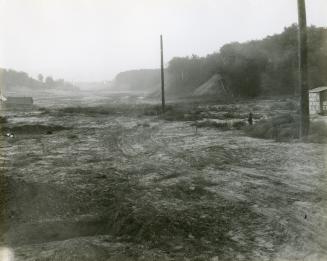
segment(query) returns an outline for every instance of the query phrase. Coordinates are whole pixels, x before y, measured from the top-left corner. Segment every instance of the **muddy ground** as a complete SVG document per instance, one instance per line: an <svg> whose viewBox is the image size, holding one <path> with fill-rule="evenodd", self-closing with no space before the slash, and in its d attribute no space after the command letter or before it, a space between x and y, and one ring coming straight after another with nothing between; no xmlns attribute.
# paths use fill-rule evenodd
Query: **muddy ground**
<svg viewBox="0 0 327 261"><path fill-rule="evenodd" d="M254 111L257 119L265 118L292 110L288 100L278 101L274 100L248 101L235 105L196 104L192 108L200 108L195 121L227 121L230 128L196 127L193 117L164 117L158 114L157 108L138 104L125 107L130 98L115 99L102 97L91 99L36 99L36 106L33 110L2 112L7 122L1 124L1 153L0 160L1 182L1 241L0 258L10 252L18 260L247 260L327 260L327 215L326 144L303 142L297 140L286 142L250 138L240 129L232 126L231 121L246 121L247 111Z"/></svg>

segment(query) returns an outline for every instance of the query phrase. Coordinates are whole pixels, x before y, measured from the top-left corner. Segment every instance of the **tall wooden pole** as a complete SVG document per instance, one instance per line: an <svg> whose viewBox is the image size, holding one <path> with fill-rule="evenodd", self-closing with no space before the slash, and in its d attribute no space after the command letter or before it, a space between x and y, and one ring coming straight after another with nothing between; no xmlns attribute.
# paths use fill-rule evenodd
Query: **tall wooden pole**
<svg viewBox="0 0 327 261"><path fill-rule="evenodd" d="M299 81L301 97L300 106L301 106L300 110L301 114L300 127L300 137L302 138L307 136L309 132L310 125L309 106L309 99L308 76L308 58L307 35L307 30L306 13L305 0L298 0L298 15L299 31L298 35L299 41L298 51L299 57Z"/></svg>
<svg viewBox="0 0 327 261"><path fill-rule="evenodd" d="M163 39L161 34L160 36L160 40L161 56L161 84L162 100L162 111L164 114L165 110L165 99L164 82L164 69L163 52Z"/></svg>

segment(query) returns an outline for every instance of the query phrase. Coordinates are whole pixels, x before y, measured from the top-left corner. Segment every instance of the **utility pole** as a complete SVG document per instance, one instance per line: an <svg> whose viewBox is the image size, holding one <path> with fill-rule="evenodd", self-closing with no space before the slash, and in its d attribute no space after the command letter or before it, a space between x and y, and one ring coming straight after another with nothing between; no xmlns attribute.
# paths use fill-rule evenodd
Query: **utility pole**
<svg viewBox="0 0 327 261"><path fill-rule="evenodd" d="M164 114L165 110L165 99L164 82L164 69L163 52L163 39L161 34L160 36L160 40L161 56L161 84L162 100L162 111Z"/></svg>
<svg viewBox="0 0 327 261"><path fill-rule="evenodd" d="M307 136L309 132L310 125L309 106L309 99L308 76L308 58L307 35L307 30L306 13L305 0L298 0L298 25L299 23L298 40L299 70L299 82L301 98L300 103L300 118L301 116L300 123L300 137L302 138Z"/></svg>

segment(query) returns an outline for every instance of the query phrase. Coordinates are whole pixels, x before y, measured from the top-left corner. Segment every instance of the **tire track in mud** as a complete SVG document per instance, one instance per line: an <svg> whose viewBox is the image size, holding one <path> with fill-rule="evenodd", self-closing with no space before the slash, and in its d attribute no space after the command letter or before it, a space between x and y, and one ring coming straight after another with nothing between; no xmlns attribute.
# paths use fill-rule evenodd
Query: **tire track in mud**
<svg viewBox="0 0 327 261"><path fill-rule="evenodd" d="M27 182L19 179L1 175L0 190L2 196L1 209L1 226L0 231L2 236L1 241L11 245L15 245L46 242L58 239L66 239L76 235L89 235L93 229L92 224L99 222L98 220L73 217L79 212L86 212L83 202L71 194L69 189L51 184L47 184ZM83 226L87 224L90 224L90 231Z"/></svg>
<svg viewBox="0 0 327 261"><path fill-rule="evenodd" d="M184 168L184 171L192 173L192 175L187 178L192 180L196 176L197 176L209 165L213 162L218 161L216 167L220 167L225 164L227 164L229 159L231 159L231 155L228 149L226 149L220 145L213 144L209 139L204 139L202 142L200 147L192 148L189 143L192 143L193 139L193 134L172 135L168 131L162 130L151 135L150 138L151 143L155 142L158 146L156 152L165 153L172 158L178 158L180 162L177 165L176 161L170 161L170 164L176 168L177 166ZM158 169L162 168L165 173L167 178L171 177L175 178L181 175L173 175L173 168L169 168L169 163L163 159L163 163L159 166L157 162L157 167L156 171L160 171ZM137 137L133 136L123 142L130 144L141 142L145 142L138 135L134 133ZM236 233L246 233L240 241L240 244L244 243L244 237L249 236L249 231L245 232L246 231L240 232L244 228L233 231ZM137 153L133 155L138 160L144 160L143 153ZM200 157L199 161L204 161L203 166L199 166L194 160L202 154L204 155ZM232 204L224 210L231 208L229 211L238 211L237 208L233 210ZM165 175L161 178L156 181L166 180ZM179 144L174 143L174 139L178 140ZM175 187L176 181L170 186ZM185 157L184 153L191 154ZM186 184L186 186L194 186L191 184ZM152 150L151 155L156 154ZM208 153L213 155L208 157ZM251 213L250 209L246 210ZM184 149L188 147L188 151ZM218 207L219 205L219 201L217 201ZM216 219L220 219L218 215ZM192 138L187 141L184 139L188 139ZM174 148L171 150L171 145ZM234 162L229 162L231 165ZM252 228L259 229L252 226ZM236 220L232 221L237 223ZM235 206L235 200L234 202L234 208ZM234 239L238 242L238 239Z"/></svg>
<svg viewBox="0 0 327 261"><path fill-rule="evenodd" d="M111 227L108 223L108 217L104 217L100 215L78 215L77 213L82 212L89 213L90 209L83 209L83 202L78 198L66 198L70 193L70 189L61 186L31 182L28 182L7 176L2 183L1 190L2 198L6 198L6 202L1 205L1 209L8 212L2 215L3 224L7 224L2 230L4 236L3 241L7 242L14 245L41 243L50 241L59 240L83 236L90 236L106 234L110 233ZM123 151L123 146L121 137L129 131L124 129L116 119L110 131L110 139L106 138L105 146L109 146L114 150ZM83 131L87 136L92 135L93 131L91 127ZM60 149L61 144L57 144L55 148ZM83 140L76 143L83 143Z"/></svg>
<svg viewBox="0 0 327 261"><path fill-rule="evenodd" d="M282 226L287 226L293 235L298 235L299 238L292 243L299 242L303 243L307 239L307 244L312 246L319 245L321 250L327 247L326 240L323 239L323 234L315 224L309 225L305 219L306 213L295 207L296 202L306 201L311 202L317 207L316 203L316 199L322 197L322 191L315 183L306 179L305 170L295 169L290 168L289 162L295 162L296 165L302 157L309 159L308 161L314 162L313 156L308 157L308 151L304 149L306 156L298 152L299 147L302 151L302 144L278 144L274 143L270 144L274 151L274 155L269 155L268 144L262 144L258 147L253 147L258 144L246 143L242 152L238 150L232 149L228 146L224 147L227 143L222 141L222 145L216 147L223 153L221 158L218 151L213 153L216 160L227 159L226 165L222 164L226 174L231 171L236 172L239 179L244 187L238 192L247 196L250 202L256 202L256 212L264 214L269 219L278 219L280 216ZM201 151L205 151L205 158L199 160L204 163L203 168L209 167L205 162L211 163L215 161L206 150L210 150L216 146L202 146ZM317 218L317 224L322 222L327 225L326 219L318 215L311 218ZM251 157L267 159L264 162L255 160ZM236 190L231 187L227 186L227 190L237 192ZM185 152L185 140L180 151ZM194 158L188 157L185 161L193 162ZM314 179L321 180L315 173ZM214 169L219 169L221 165L219 163ZM325 200L327 199L325 191L323 192ZM313 146L309 144L303 147L309 147ZM326 178L322 180L326 185ZM176 179L176 174L171 176ZM254 138L252 142L257 142ZM196 157L200 157L195 152ZM257 196L262 194L262 198ZM195 151L191 150L190 154ZM315 158L319 158L318 154ZM280 151L284 146L285 148Z"/></svg>
<svg viewBox="0 0 327 261"><path fill-rule="evenodd" d="M75 237L94 235L100 235L112 232L112 227L108 225L108 221L106 217L99 218L95 217L87 218L81 216L80 220L76 215L73 219L69 219L69 218L57 220L53 219L44 219L39 222L34 222L17 225L12 224L13 229L10 230L6 233L8 242L13 246L25 244L40 243L57 240L62 240ZM37 195L36 188L32 184L32 188L27 190L28 194L24 193L24 200L28 199L30 193ZM26 183L19 185L15 183L14 187L18 187L22 185L26 190L31 184L26 184ZM177 210L180 212L181 218L185 219L188 215L184 217L183 211ZM172 218L169 214L166 218L171 219L169 218L178 219L173 222L180 222L177 217ZM148 232L143 233L151 233L146 226L143 229L141 225L141 228ZM205 216L202 222L194 226L197 227L207 219ZM211 222L213 217L208 216L208 223ZM191 211L192 215L196 212L191 209L185 211ZM193 224L195 221L193 216L190 220ZM153 223L150 216L146 218ZM188 231L192 228L184 228ZM223 236L221 240L225 240L225 236ZM145 215L152 215L149 212ZM46 191L49 193L49 187ZM200 226L207 227L204 224ZM206 208L202 209L206 212ZM25 212L23 216L27 216ZM130 224L126 226L133 225L134 224ZM42 195L39 197L44 198ZM207 210L210 211L211 207ZM137 214L142 216L141 213ZM187 227L192 225L188 224ZM33 195L29 197L34 197ZM162 217L165 218L165 215Z"/></svg>
<svg viewBox="0 0 327 261"><path fill-rule="evenodd" d="M50 184L42 184L33 182L29 182L2 175L0 185L0 195L3 195L1 205L0 244L4 245L17 246L43 243L87 236L106 235L112 233L112 224L110 221L112 214L108 214L102 215L96 211L97 204L90 202L86 204L85 200L93 196L88 192L77 195L71 188Z"/></svg>
<svg viewBox="0 0 327 261"><path fill-rule="evenodd" d="M228 246L241 252L248 253L259 248L262 253L276 253L276 248L288 238L284 233L286 225L295 236L303 236L307 239L316 234L316 228L310 226L298 216L301 212L291 205L297 200L311 202L315 199L304 193L291 195L302 191L301 182L310 182L299 175L297 181L286 174L286 166L279 167L273 161L293 152L278 152L286 147L261 141L255 144L243 137L237 137L240 141L232 142L236 135L209 130L201 130L197 136L186 123L167 123L159 122L155 127L137 126L138 119L128 125L118 120L113 122L111 127L96 128L81 134L81 142L76 144L76 149L90 149L81 152L80 157L91 154L87 162L78 161L79 169L74 166L72 172L87 168L85 173L75 173L82 181L92 183L93 174L99 171L103 172L106 165L95 168L107 159L100 155L110 153L117 163L117 170L127 177L136 172L140 176L153 175L157 180L146 183L145 190L135 194L127 192L133 188L129 187L118 192L116 206L109 202L102 202L106 208L114 207L113 211L118 213L115 222L119 225L117 230L123 235L138 231L134 237L151 236L151 226L159 226L159 234L166 231L160 226L167 223L191 242L193 234L189 238L185 231L194 229L197 235L203 235L203 231L221 232L221 236L213 234L212 243L215 235L222 240L211 244L204 241L203 247L217 244L226 247L222 254L229 252ZM47 217L38 218L36 209L29 222L19 223L7 234L13 244L19 244L43 242L81 236L111 233L110 216L103 216L101 211L90 209L83 211L68 209L80 202L86 201L91 198L86 192L79 198L75 198L65 207L51 211ZM23 202L30 201L37 206L35 199L53 194L54 201L46 199L47 205L38 207L40 212L45 213L45 209L55 206L58 201L65 202L70 190L66 188L48 185L35 194L41 184L22 183L14 185L23 192L23 187L32 187L15 200ZM92 196L113 197L108 179L105 178L93 186L97 189ZM67 156L67 151L62 150L63 144L57 144L56 150L60 150L62 157ZM300 229L314 231L309 236L302 233ZM101 194L105 186L109 187L108 194ZM260 163L260 157L269 159ZM250 203L237 195L250 199ZM71 211L72 216L65 214L67 210ZM229 191L231 197L226 196L225 191ZM94 213L90 217L82 213ZM81 179L87 174L91 175L86 179ZM213 227L220 222L222 227ZM203 181L194 178L201 176ZM195 237L194 242L202 239ZM164 182L171 176L170 182ZM205 229L199 231L193 227ZM117 182L117 187L124 185ZM321 237L315 240L321 242ZM214 175L209 176L210 170ZM68 160L61 163L68 164ZM269 165L270 171L265 167Z"/></svg>

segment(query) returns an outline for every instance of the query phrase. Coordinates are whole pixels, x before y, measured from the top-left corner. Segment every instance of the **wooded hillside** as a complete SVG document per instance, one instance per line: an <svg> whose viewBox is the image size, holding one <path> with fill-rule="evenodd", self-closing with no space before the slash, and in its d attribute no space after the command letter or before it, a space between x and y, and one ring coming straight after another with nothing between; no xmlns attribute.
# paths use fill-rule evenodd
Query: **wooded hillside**
<svg viewBox="0 0 327 261"><path fill-rule="evenodd" d="M251 41L244 43L230 43L223 46L219 52L202 57L194 55L192 57L174 58L169 62L168 70L171 79L169 86L173 93L177 94L188 93L193 90L206 81L215 73L219 73L225 80L235 96L246 97L253 97L261 95L273 95L296 94L298 91L298 58L297 54L298 42L298 32L297 25L293 25L284 29L283 33L269 36L262 40ZM309 87L313 88L318 86L327 84L327 29L310 26L308 30L309 62Z"/></svg>
<svg viewBox="0 0 327 261"><path fill-rule="evenodd" d="M176 96L185 96L190 95L201 85L210 79L213 75L217 74L221 75L225 83L233 93L235 97L253 97L261 95L292 95L298 93L298 58L297 54L298 42L298 30L296 24L284 29L282 33L267 37L263 39L241 43L236 42L227 44L220 48L219 52L207 55L206 57L200 57L196 55L189 57L176 57L169 61L166 71L166 83L167 95ZM327 28L310 26L308 30L309 62L309 86L312 88L322 85L327 85ZM115 80L114 88L126 90L160 92L160 70L135 70L118 74Z"/></svg>
<svg viewBox="0 0 327 261"><path fill-rule="evenodd" d="M70 83L63 80L64 79L59 79L55 80L50 76L44 78L40 73L37 80L31 77L25 72L20 72L10 69L4 69L0 68L0 81L1 89L4 93L13 91L18 92L24 89L29 89L32 91L41 92L39 91L50 89L60 89L73 90L78 88Z"/></svg>

